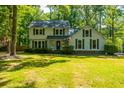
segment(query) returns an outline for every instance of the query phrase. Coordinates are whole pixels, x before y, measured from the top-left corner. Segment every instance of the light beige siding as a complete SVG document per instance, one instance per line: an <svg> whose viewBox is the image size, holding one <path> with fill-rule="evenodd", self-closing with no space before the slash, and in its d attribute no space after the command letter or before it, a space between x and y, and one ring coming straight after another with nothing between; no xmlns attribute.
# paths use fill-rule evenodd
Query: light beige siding
<svg viewBox="0 0 124 93"><path fill-rule="evenodd" d="M84 27L84 28L72 35L69 42L70 45L74 46L74 50L78 50L91 51L95 50L96 51L103 51L104 50L104 46L105 40L102 35L97 32L93 29L89 27ZM84 43L85 49L76 49L75 43L75 39L81 40L84 39ZM99 49L90 49L90 39L95 40L99 39ZM92 33L92 37L83 37L83 32L82 31L83 29L87 30L92 29L91 31Z"/></svg>

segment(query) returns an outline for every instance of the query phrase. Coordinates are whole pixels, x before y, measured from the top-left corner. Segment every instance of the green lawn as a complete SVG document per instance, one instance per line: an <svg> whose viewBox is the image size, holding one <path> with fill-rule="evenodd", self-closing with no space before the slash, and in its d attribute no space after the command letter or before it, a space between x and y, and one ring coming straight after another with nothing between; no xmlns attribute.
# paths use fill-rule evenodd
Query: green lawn
<svg viewBox="0 0 124 93"><path fill-rule="evenodd" d="M20 60L10 61L0 61L0 87L47 87L47 88L50 87L64 87L68 88L72 87L124 87L124 57L118 58L120 57L106 56L81 56L61 55L52 55L48 54L44 55L36 54L18 54L24 58Z"/></svg>

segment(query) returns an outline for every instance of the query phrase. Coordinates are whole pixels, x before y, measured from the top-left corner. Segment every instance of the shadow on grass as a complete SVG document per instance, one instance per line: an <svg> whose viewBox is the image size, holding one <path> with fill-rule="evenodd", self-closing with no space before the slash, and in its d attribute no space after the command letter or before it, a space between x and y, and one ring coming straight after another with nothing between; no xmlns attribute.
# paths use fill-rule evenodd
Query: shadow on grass
<svg viewBox="0 0 124 93"><path fill-rule="evenodd" d="M23 61L14 61L16 62L10 61L0 61L0 69L1 73L3 71L14 71L19 70L24 68L35 67L44 67L57 63L63 63L68 61L70 60L52 60L48 59L50 60L44 59L31 59L26 58L26 59L21 60Z"/></svg>
<svg viewBox="0 0 124 93"><path fill-rule="evenodd" d="M1 76L0 79L0 87L4 87L5 86L11 81L13 80L9 79L6 79L6 77Z"/></svg>

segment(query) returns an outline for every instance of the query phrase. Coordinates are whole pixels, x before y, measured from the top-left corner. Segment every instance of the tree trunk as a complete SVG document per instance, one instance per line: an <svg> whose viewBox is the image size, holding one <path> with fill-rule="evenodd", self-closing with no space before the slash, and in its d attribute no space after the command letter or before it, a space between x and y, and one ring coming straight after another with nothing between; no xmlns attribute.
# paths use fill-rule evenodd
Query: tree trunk
<svg viewBox="0 0 124 93"><path fill-rule="evenodd" d="M10 56L16 56L16 28L17 18L16 20L17 16L17 6L15 5L13 5L13 13L12 24L11 37L10 50Z"/></svg>

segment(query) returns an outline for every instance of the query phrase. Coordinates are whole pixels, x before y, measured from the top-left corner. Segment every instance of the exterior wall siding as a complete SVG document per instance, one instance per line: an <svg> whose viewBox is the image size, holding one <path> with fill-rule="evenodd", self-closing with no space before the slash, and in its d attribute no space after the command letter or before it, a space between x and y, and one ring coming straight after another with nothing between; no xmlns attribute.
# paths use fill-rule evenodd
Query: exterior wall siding
<svg viewBox="0 0 124 93"><path fill-rule="evenodd" d="M105 39L93 29L92 29L91 33L92 31L92 37L83 37L83 33L82 30L78 31L78 32L71 36L69 43L71 45L74 47L74 50L78 50L89 51L95 51L93 50L98 51L103 51L104 49ZM99 49L90 49L90 39L95 40L99 39ZM84 39L84 49L76 49L75 43L75 39L81 40ZM89 29L89 27L84 28L87 29ZM91 28L90 27L90 29L91 29Z"/></svg>

